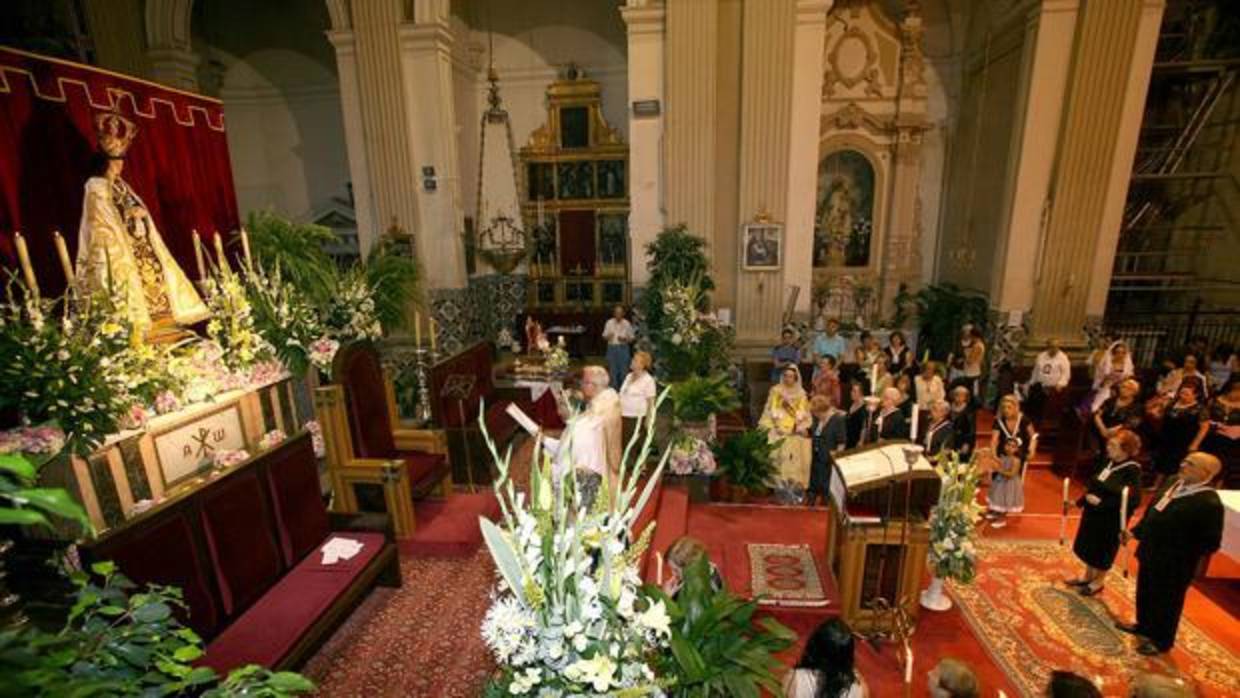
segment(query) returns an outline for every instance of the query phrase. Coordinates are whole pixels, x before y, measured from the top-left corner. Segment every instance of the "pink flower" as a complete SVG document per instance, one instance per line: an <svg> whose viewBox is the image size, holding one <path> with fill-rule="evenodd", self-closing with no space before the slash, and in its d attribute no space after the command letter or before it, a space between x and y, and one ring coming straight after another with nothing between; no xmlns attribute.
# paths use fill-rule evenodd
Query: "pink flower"
<svg viewBox="0 0 1240 698"><path fill-rule="evenodd" d="M62 430L57 427L51 426L25 427L25 426L0 433L0 454L7 454L16 452L30 454L55 454L64 448L65 436Z"/></svg>
<svg viewBox="0 0 1240 698"><path fill-rule="evenodd" d="M241 463L250 458L250 454L245 449L239 449L235 450L222 450L215 453L213 457L213 465L217 468L226 468L234 466Z"/></svg>
<svg viewBox="0 0 1240 698"><path fill-rule="evenodd" d="M165 414L179 410L181 406L180 400L173 392L165 390L157 395L154 402L155 409L158 414Z"/></svg>
<svg viewBox="0 0 1240 698"><path fill-rule="evenodd" d="M145 406L139 403L135 403L129 408L128 419L129 424L137 428L145 426L150 416Z"/></svg>
<svg viewBox="0 0 1240 698"><path fill-rule="evenodd" d="M260 439L258 443L260 450L268 450L278 445L287 439L286 435L282 430L276 429L264 434Z"/></svg>
<svg viewBox="0 0 1240 698"><path fill-rule="evenodd" d="M321 458L325 456L325 442L322 433L321 425L316 420L312 420L305 423L304 428L309 431L312 437L312 445L316 457Z"/></svg>

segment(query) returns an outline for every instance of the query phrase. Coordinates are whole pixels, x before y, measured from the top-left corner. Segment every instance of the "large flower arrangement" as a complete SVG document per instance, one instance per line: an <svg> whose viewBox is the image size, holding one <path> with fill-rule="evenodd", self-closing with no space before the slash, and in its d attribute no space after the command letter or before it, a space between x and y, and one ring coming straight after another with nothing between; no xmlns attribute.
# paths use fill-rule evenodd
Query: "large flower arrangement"
<svg viewBox="0 0 1240 698"><path fill-rule="evenodd" d="M208 337L221 348L224 362L233 370L247 370L256 363L271 358L274 354L272 345L257 331L250 299L243 278L227 270L221 272L207 279L204 286L206 301L211 317L206 328Z"/></svg>
<svg viewBox="0 0 1240 698"><path fill-rule="evenodd" d="M310 353L312 343L324 337L324 330L318 313L307 296L284 276L281 265L277 263L269 273L261 264L246 271L245 279L256 328L271 345L276 356L295 374L302 375L311 362Z"/></svg>
<svg viewBox="0 0 1240 698"><path fill-rule="evenodd" d="M65 433L68 446L74 452L87 453L107 435L118 430L121 418L130 408L129 380L118 357L123 356L129 347L128 324L121 307L103 295L80 299L76 310L52 317L53 302L36 300L22 288L11 284L5 302L0 305L0 355L5 359L0 371L0 410L18 414L24 424L56 423Z"/></svg>
<svg viewBox="0 0 1240 698"><path fill-rule="evenodd" d="M501 666L487 695L582 696L663 696L653 668L658 653L668 649L670 619L664 602L641 597L637 562L650 540L650 526L632 544L629 532L635 518L649 498L664 464L639 488L640 469L622 461L615 492L599 491L591 504L584 501L573 470L554 478L552 458L536 447L528 495L516 492L509 475L509 453L501 459L480 418L479 423L500 473L495 489L503 512L499 524L480 519L483 534L500 577L494 599L482 625L482 636ZM634 463L644 463L653 438L653 426L648 428Z"/></svg>
<svg viewBox="0 0 1240 698"><path fill-rule="evenodd" d="M544 357L544 366L550 373L563 373L568 371L570 364L570 357L564 344L563 337L560 337L558 341L554 344L548 343L546 347L543 351Z"/></svg>
<svg viewBox="0 0 1240 698"><path fill-rule="evenodd" d="M976 572L976 550L973 540L982 507L977 501L977 493L981 475L980 470L973 461L962 461L955 451L945 451L937 458L936 469L943 483L939 501L932 511L930 518L930 563L937 577L967 583L972 581Z"/></svg>
<svg viewBox="0 0 1240 698"><path fill-rule="evenodd" d="M346 341L359 340L378 340L382 335L382 326L376 314L374 290L368 282L366 275L359 269L354 269L342 275L338 280L325 308L323 322L329 334L338 340Z"/></svg>
<svg viewBox="0 0 1240 698"><path fill-rule="evenodd" d="M657 371L672 383L695 376L704 376L722 373L728 367L735 330L720 322L715 314L705 310L709 302L702 280L697 276L685 281L672 281L662 289L662 306L663 326L650 334L655 344Z"/></svg>

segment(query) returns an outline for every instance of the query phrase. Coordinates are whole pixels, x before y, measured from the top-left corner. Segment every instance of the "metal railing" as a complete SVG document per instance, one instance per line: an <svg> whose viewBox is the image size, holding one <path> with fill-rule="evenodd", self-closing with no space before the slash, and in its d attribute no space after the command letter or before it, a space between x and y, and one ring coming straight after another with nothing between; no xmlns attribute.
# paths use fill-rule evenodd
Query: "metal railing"
<svg viewBox="0 0 1240 698"><path fill-rule="evenodd" d="M1222 343L1240 347L1240 310L1223 311L1191 311L1187 313L1173 314L1164 313L1134 316L1130 314L1115 318L1107 318L1103 324L1103 335L1114 340L1122 340L1129 346L1134 363L1138 366L1152 367L1161 358L1178 354L1195 338L1201 338L1210 350Z"/></svg>

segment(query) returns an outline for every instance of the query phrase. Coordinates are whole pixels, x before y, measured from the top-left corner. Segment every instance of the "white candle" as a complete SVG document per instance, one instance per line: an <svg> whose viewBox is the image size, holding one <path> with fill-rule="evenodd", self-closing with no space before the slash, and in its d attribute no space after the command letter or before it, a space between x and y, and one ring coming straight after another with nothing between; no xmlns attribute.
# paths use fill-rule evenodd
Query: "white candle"
<svg viewBox="0 0 1240 698"><path fill-rule="evenodd" d="M421 332L421 317L419 312L415 309L414 314L414 322L415 344L415 348L421 348L422 343Z"/></svg>
<svg viewBox="0 0 1240 698"><path fill-rule="evenodd" d="M206 267L204 257L203 249L199 233L193 229L192 235L195 254L195 258L199 281L206 280Z"/></svg>
<svg viewBox="0 0 1240 698"><path fill-rule="evenodd" d="M227 272L229 269L224 249L222 236L217 230L214 239L214 243L217 255L217 258L221 273Z"/></svg>
<svg viewBox="0 0 1240 698"><path fill-rule="evenodd" d="M1121 536L1126 527L1126 513L1128 508L1129 492L1129 487L1125 486L1122 490L1121 497L1121 506L1119 512L1119 529Z"/></svg>
<svg viewBox="0 0 1240 698"><path fill-rule="evenodd" d="M920 410L914 402L911 412L912 413L909 439L916 442L918 433L919 415Z"/></svg>
<svg viewBox="0 0 1240 698"><path fill-rule="evenodd" d="M913 653L911 647L905 647L906 663L904 677L904 681L907 685L912 683L913 659Z"/></svg>
<svg viewBox="0 0 1240 698"><path fill-rule="evenodd" d="M244 261L247 269L252 269L252 260L250 246L247 232L243 226L240 230L243 252Z"/></svg>
<svg viewBox="0 0 1240 698"><path fill-rule="evenodd" d="M1061 520L1059 538L1059 542L1062 547L1066 543L1066 528L1069 505L1068 497L1069 495L1069 477L1063 478L1063 488L1061 514Z"/></svg>
<svg viewBox="0 0 1240 698"><path fill-rule="evenodd" d="M877 367L877 363L873 363L871 367L871 394L877 395L878 374Z"/></svg>
<svg viewBox="0 0 1240 698"><path fill-rule="evenodd" d="M74 280L75 275L72 263L69 256L64 238L59 231L54 231L54 240L57 252L67 284L72 285Z"/></svg>
<svg viewBox="0 0 1240 698"><path fill-rule="evenodd" d="M663 581L663 558L662 553L656 551L656 584L661 585Z"/></svg>
<svg viewBox="0 0 1240 698"><path fill-rule="evenodd" d="M36 277L30 261L27 245L24 237L19 231L14 234L15 245L21 268L28 291L36 297L39 295L39 290Z"/></svg>

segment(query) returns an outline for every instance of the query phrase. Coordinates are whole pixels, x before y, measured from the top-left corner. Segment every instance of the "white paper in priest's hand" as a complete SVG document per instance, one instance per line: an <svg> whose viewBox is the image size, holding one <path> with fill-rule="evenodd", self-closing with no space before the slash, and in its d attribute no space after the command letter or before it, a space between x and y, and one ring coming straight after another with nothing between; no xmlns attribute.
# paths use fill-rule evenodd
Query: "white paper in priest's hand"
<svg viewBox="0 0 1240 698"><path fill-rule="evenodd" d="M537 434L540 429L539 425L514 403L510 403L506 409L506 413L510 416L526 431L531 435Z"/></svg>
<svg viewBox="0 0 1240 698"><path fill-rule="evenodd" d="M330 565L342 560L352 559L362 549L364 544L356 540L338 537L333 537L321 547L323 565Z"/></svg>

